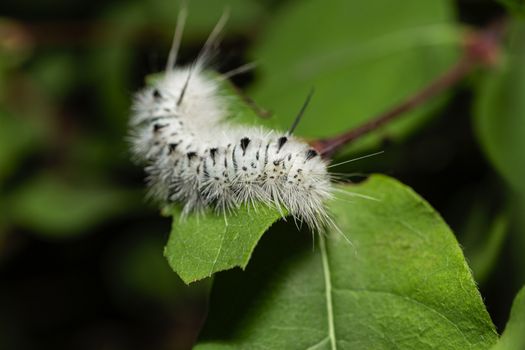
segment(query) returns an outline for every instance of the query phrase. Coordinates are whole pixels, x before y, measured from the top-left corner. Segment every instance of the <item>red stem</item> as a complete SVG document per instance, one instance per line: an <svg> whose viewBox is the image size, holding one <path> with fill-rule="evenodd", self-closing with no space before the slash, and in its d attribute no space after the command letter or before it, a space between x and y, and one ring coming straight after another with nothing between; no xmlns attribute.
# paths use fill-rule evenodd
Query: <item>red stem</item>
<svg viewBox="0 0 525 350"><path fill-rule="evenodd" d="M311 143L324 157L329 157L346 145L357 139L382 126L389 123L426 102L431 98L448 89L463 79L476 67L480 64L489 65L493 65L498 59L500 35L503 28L502 23L500 22L481 32L471 34L466 37L463 54L454 65L424 88L392 108L359 126L334 137L318 140Z"/></svg>

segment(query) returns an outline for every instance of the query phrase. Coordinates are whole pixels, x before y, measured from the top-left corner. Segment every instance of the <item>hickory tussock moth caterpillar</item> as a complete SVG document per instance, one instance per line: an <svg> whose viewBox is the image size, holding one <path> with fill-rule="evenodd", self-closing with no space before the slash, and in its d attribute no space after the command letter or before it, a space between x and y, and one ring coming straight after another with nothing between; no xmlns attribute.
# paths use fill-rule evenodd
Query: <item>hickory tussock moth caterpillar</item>
<svg viewBox="0 0 525 350"><path fill-rule="evenodd" d="M237 125L227 121L228 109L227 100L219 94L219 80L205 73L206 60L213 45L226 20L224 14L211 33L194 63L188 67L175 66L186 14L184 9L179 13L177 26L165 73L154 84L139 91L133 103L130 130L132 137L132 153L137 160L145 164L151 196L159 201L166 203L177 202L183 204L183 215L210 207L219 212L226 213L242 205L251 205L259 202L276 208L283 213L285 209L297 221L304 222L311 228L318 231L331 222L325 204L332 196L333 191L326 163L316 151L305 142L292 135L296 122L287 133L272 130ZM295 121L300 118L308 102L308 98Z"/></svg>

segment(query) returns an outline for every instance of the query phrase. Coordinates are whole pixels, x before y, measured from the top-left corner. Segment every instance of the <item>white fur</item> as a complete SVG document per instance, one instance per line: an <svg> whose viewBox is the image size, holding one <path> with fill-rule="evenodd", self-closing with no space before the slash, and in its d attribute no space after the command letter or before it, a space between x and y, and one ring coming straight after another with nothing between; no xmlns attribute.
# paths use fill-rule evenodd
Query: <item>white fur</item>
<svg viewBox="0 0 525 350"><path fill-rule="evenodd" d="M220 213L230 212L242 205L254 205L260 202L292 215L296 221L305 222L313 229L320 230L331 221L326 211L325 204L332 195L332 187L324 160L306 143L290 135L275 131L238 125L225 120L228 114L227 99L218 94L218 80L206 74L199 64L192 69L187 67L168 70L162 78L152 86L145 88L137 94L133 105L130 126L132 138L132 152L137 160L146 165L151 196L163 203L182 203L184 215L210 207L214 208ZM183 98L178 102L186 80L188 84Z"/></svg>

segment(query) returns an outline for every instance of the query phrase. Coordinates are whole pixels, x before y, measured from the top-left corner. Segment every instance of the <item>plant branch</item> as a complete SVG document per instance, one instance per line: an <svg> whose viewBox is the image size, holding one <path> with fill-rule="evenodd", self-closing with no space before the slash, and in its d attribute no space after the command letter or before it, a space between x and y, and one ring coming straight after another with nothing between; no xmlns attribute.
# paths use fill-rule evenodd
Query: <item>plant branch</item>
<svg viewBox="0 0 525 350"><path fill-rule="evenodd" d="M481 65L489 66L493 65L498 61L501 37L502 32L504 28L504 22L500 21L481 31L467 34L463 46L463 52L459 59L446 71L429 84L397 105L373 118L361 125L348 131L336 136L311 142L312 146L318 150L325 157L329 157L348 144L373 131L401 117L407 112L412 110L423 104L433 97L450 88L463 79L475 68Z"/></svg>

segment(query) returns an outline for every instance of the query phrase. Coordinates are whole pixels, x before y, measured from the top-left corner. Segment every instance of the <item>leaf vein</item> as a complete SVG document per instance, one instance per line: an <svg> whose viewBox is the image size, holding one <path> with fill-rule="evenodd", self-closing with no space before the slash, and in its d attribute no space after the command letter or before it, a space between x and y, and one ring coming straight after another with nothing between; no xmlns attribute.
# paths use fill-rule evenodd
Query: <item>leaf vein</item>
<svg viewBox="0 0 525 350"><path fill-rule="evenodd" d="M213 261L209 274L212 275L215 270L216 265L224 244L224 240L226 235L227 229L227 225L224 229L221 239L221 241L217 251L217 253Z"/></svg>
<svg viewBox="0 0 525 350"><path fill-rule="evenodd" d="M325 283L326 303L327 309L328 327L329 337L331 344L332 350L336 350L337 349L335 332L333 310L332 293L332 286L330 272L330 268L328 262L327 252L324 237L320 236L319 239L320 249L322 260L324 279Z"/></svg>
<svg viewBox="0 0 525 350"><path fill-rule="evenodd" d="M400 295L396 293L388 291L384 291L367 289L361 289L333 288L334 291L340 292L363 293L361 292L370 293L386 294L388 295L403 299L410 302L414 303L427 309L436 314L454 327L467 343L472 344L467 338L460 328L451 320L446 316L438 310L415 299L411 297L407 296Z"/></svg>
<svg viewBox="0 0 525 350"><path fill-rule="evenodd" d="M314 350L320 346L321 346L328 341L330 341L330 337L328 336L327 336L317 343L305 349L306 350Z"/></svg>

